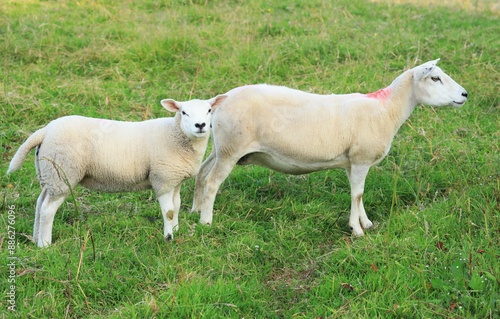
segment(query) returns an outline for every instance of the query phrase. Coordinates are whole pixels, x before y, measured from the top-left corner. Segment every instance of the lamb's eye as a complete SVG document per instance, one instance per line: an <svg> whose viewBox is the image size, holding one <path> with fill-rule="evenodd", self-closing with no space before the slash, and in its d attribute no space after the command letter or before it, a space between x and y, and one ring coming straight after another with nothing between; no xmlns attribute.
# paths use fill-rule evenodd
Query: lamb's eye
<svg viewBox="0 0 500 319"><path fill-rule="evenodd" d="M436 76L432 77L431 76L431 80L435 82L441 81L440 77Z"/></svg>
<svg viewBox="0 0 500 319"><path fill-rule="evenodd" d="M210 110L209 108L208 113L211 113L211 109Z"/></svg>
<svg viewBox="0 0 500 319"><path fill-rule="evenodd" d="M183 111L182 110L182 115L187 115L187 113Z"/></svg>

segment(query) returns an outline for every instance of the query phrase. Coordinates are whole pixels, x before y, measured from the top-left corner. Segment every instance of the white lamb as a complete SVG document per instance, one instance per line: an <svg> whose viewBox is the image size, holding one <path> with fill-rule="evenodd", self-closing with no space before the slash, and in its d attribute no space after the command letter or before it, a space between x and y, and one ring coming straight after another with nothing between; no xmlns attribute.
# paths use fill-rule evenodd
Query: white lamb
<svg viewBox="0 0 500 319"><path fill-rule="evenodd" d="M355 236L362 236L365 229L374 226L366 214L362 201L365 179L370 167L380 162L388 153L394 136L418 104L461 107L467 101L467 92L436 65L439 59L410 69L395 79L389 87L370 94L318 95L287 88L262 84L239 87L227 92L228 97L215 113L213 119L213 150L201 167L197 176L192 211L201 211L200 222L207 224L212 223L214 202L218 189L236 164L242 165L255 164L288 174L304 174L334 168L345 168L351 187L351 210L349 224Z"/></svg>
<svg viewBox="0 0 500 319"><path fill-rule="evenodd" d="M160 204L164 222L164 235L167 240L173 239L173 232L178 226L178 214L180 206L180 191L181 183L198 172L207 146L212 111L225 99L226 95L220 95L209 100L193 100L185 102L178 102L171 99L162 100L160 104L168 110L177 113L175 117L156 119L140 122L125 122L90 118L79 116L68 116L57 119L32 134L18 150L12 159L7 174L20 168L30 150L37 146L35 164L42 190L37 200L33 239L41 247L50 245L52 240L52 228L55 212L78 183L90 189L108 192L136 191L153 188Z"/></svg>

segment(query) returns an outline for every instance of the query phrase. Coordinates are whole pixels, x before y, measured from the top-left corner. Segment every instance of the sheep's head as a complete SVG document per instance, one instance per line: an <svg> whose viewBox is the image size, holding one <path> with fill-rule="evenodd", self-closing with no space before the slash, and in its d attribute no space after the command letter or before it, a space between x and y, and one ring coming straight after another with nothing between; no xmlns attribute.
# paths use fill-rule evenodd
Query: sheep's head
<svg viewBox="0 0 500 319"><path fill-rule="evenodd" d="M467 92L463 87L458 84L440 68L436 66L439 59L427 62L412 69L414 77L414 95L416 98L418 103L433 106L449 106L460 107L467 101Z"/></svg>
<svg viewBox="0 0 500 319"><path fill-rule="evenodd" d="M196 100L198 99L182 102L178 102L172 99L165 99L161 101L163 107L172 112L176 112L180 113L181 117L180 125L183 132L190 138L198 138L207 136L209 134L211 121L211 116L214 109L224 101L227 96L225 95L220 95L209 100Z"/></svg>

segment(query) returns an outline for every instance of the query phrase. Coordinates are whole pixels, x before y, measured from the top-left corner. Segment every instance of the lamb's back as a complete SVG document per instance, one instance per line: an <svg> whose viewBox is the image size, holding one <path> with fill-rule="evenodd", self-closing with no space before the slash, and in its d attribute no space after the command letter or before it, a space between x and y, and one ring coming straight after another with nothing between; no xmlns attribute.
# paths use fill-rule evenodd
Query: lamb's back
<svg viewBox="0 0 500 319"><path fill-rule="evenodd" d="M173 118L165 118L139 122L125 122L76 116L68 116L52 121L48 126L48 132L39 152L39 157L47 159L54 162L72 176L77 175L82 179L81 184L89 188L107 191L121 191L142 189L150 187L148 180L153 165L157 164L157 158L169 158L168 153L179 147L179 138Z"/></svg>

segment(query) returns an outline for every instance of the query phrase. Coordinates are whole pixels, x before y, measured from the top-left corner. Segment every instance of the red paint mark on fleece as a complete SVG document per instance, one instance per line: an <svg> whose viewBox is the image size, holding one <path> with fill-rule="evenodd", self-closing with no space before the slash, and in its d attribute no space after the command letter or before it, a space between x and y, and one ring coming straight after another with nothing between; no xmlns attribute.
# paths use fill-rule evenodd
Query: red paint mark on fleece
<svg viewBox="0 0 500 319"><path fill-rule="evenodd" d="M389 88L384 88L372 93L366 94L366 97L371 98L382 100L386 100L389 96L391 92L391 89Z"/></svg>

